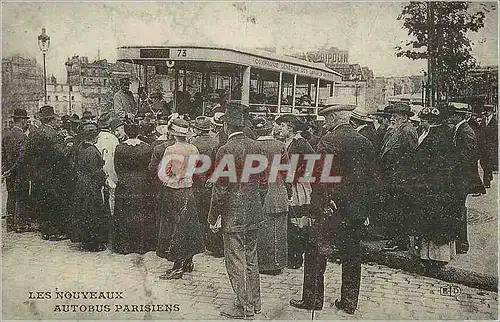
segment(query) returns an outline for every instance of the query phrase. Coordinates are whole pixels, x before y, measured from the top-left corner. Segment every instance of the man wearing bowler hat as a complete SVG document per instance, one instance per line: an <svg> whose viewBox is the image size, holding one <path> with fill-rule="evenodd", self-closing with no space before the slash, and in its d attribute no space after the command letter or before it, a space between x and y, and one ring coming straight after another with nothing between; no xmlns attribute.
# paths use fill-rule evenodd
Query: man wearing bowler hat
<svg viewBox="0 0 500 322"><path fill-rule="evenodd" d="M223 257L223 245L221 232L214 234L209 228L207 221L209 208L210 208L211 186L207 181L212 173L214 166L213 162L209 170L201 174L197 174L193 176L193 188L197 197L198 213L200 218L200 222L204 229L203 231L206 249L211 252L214 257ZM206 116L198 116L194 121L192 125L196 136L192 139L191 143L196 147L201 155L206 155L213 161L215 158L218 148L218 140L210 135L211 118Z"/></svg>
<svg viewBox="0 0 500 322"><path fill-rule="evenodd" d="M317 162L315 176L320 176L323 168L323 162L328 155L333 155L330 175L341 178L339 182L327 183L318 182L313 189L311 214L313 226L305 254L303 291L301 300L291 300L290 304L296 308L316 310L322 309L324 297L324 274L326 267L326 253L333 243L338 248L342 262L342 279L340 299L335 301L336 308L352 315L357 307L361 276L360 230L368 215L371 196L372 167L375 156L373 146L369 140L355 131L349 123L352 111L356 106L337 104L334 98L329 98L318 114L325 117L325 127L328 132L323 136L315 149L317 154L321 155L321 161Z"/></svg>
<svg viewBox="0 0 500 322"><path fill-rule="evenodd" d="M2 142L2 176L6 178L6 185L8 194L7 199L7 231L14 230L19 233L27 230L29 222L27 216L26 202L29 191L29 184L28 179L23 170L23 156L27 137L25 133L28 127L27 122L29 118L25 109L15 108L13 116L14 125L3 133Z"/></svg>
<svg viewBox="0 0 500 322"><path fill-rule="evenodd" d="M257 250L257 242L258 230L262 221L262 209L259 191L260 175L256 181L251 176L250 180L231 182L227 176L220 176L215 180L212 192L212 199L208 219L211 228L215 233L219 228L217 224L220 219L224 246L224 255L226 268L233 290L236 294L235 304L222 310L221 315L235 319L251 318L261 312L260 283ZM226 113L220 118L224 123L224 128L228 135L227 142L219 148L216 157L216 165L227 162L230 171L235 171L238 177L241 173L247 156L253 154L262 154L260 144L244 135L243 129L248 123L246 107L240 104L232 103L227 106ZM214 174L223 171L216 168Z"/></svg>
<svg viewBox="0 0 500 322"><path fill-rule="evenodd" d="M120 88L115 94L113 98L113 107L114 115L123 119L128 115L129 118L137 113L137 108L135 100L132 93L129 89L130 83L130 78L121 78L120 81Z"/></svg>
<svg viewBox="0 0 500 322"><path fill-rule="evenodd" d="M418 145L418 136L416 131L408 119L414 114L408 104L400 103L390 104L386 111L391 114L390 121L390 128L384 138L384 142L380 152L381 174L384 188L385 216L387 235L390 238L384 249L388 251L406 250L409 242L408 227L408 222L411 217L411 208L408 204L412 197L407 193L407 189L411 175L413 162L412 158Z"/></svg>
<svg viewBox="0 0 500 322"><path fill-rule="evenodd" d="M32 179L32 194L36 208L39 213L41 224L42 239L59 240L66 238L66 221L67 201L65 188L69 170L68 153L62 140L57 131L59 122L52 106L45 105L41 107L38 116L42 123L39 128L30 134L25 155L29 173Z"/></svg>

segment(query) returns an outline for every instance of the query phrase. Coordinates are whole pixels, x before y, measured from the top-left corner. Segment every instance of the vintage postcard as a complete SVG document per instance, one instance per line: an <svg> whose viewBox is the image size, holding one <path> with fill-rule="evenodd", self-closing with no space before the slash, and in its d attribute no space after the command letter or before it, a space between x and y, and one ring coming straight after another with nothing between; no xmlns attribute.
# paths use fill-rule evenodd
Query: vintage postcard
<svg viewBox="0 0 500 322"><path fill-rule="evenodd" d="M306 2L176 1L138 2L28 2L2 1L2 83L1 320L400 320L498 320L498 2Z"/></svg>

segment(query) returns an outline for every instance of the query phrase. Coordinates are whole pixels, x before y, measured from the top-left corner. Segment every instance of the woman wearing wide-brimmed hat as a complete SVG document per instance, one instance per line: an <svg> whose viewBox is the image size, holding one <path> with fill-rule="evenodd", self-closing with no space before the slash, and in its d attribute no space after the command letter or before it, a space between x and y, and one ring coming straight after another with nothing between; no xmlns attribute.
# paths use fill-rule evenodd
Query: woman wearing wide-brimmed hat
<svg viewBox="0 0 500 322"><path fill-rule="evenodd" d="M160 188L159 199L160 205L158 243L156 252L158 256L174 262L173 267L160 276L160 279L180 279L185 272L191 272L194 266L193 261L193 256L204 251L204 247L201 228L199 224L195 199L192 188L193 183L192 174L186 172L189 157L194 157L200 154L194 145L187 143L186 138L189 131L189 123L182 119L176 118L169 124L168 129L170 133L175 139L176 143L166 148L158 169L158 177L164 185Z"/></svg>
<svg viewBox="0 0 500 322"><path fill-rule="evenodd" d="M135 121L125 121L124 129L128 139L116 147L114 160L115 168L118 180L115 192L115 204L112 235L112 248L114 252L125 254L132 253L144 254L155 249L156 241L156 222L154 210L151 173L148 168L148 164L152 151L151 146L139 139L140 127Z"/></svg>

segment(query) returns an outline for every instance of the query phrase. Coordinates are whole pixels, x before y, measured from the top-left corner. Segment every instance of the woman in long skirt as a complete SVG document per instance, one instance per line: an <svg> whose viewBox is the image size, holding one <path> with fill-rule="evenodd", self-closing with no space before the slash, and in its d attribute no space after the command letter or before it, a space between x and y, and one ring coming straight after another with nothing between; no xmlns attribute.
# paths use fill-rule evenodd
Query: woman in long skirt
<svg viewBox="0 0 500 322"><path fill-rule="evenodd" d="M278 175L275 182L263 182L261 189L261 193L263 204L264 221L259 230L258 249L259 270L261 274L276 275L281 273L283 268L287 267L287 250L288 198L287 190L285 184L284 175L281 171ZM262 150L267 157L270 164L276 154L281 156L281 164L286 164L289 162L285 144L277 140L272 136L273 122L263 118L259 118L254 121L256 134L260 136L256 139L261 143ZM267 171L263 176L267 179L269 174Z"/></svg>
<svg viewBox="0 0 500 322"><path fill-rule="evenodd" d="M100 251L105 250L108 236L108 212L105 206L102 191L105 184L106 177L103 168L104 162L99 151L95 145L99 131L95 123L89 123L82 126L82 131L83 141L79 144L74 157L74 163L76 175L75 187L76 187L73 197L74 220L72 229L73 233L73 239L82 243L82 248L91 251Z"/></svg>
<svg viewBox="0 0 500 322"><path fill-rule="evenodd" d="M152 177L148 168L148 164L152 151L151 146L138 138L140 131L139 126L130 121L123 126L128 139L118 145L115 151L115 168L118 179L115 195L115 210L113 218L112 245L113 251L121 254L136 253L142 254L155 250L157 232L154 205Z"/></svg>
<svg viewBox="0 0 500 322"><path fill-rule="evenodd" d="M426 135L417 148L414 159L414 179L411 187L414 197L412 231L411 241L413 253L422 259L425 266L434 267L446 264L455 256L456 228L458 224L458 218L456 214L456 201L454 197L456 190L461 189L460 184L453 175L455 167L457 163L452 144L453 138L453 130L444 122L451 112L449 106L445 105L439 109L423 110L421 118L429 120L430 127Z"/></svg>
<svg viewBox="0 0 500 322"><path fill-rule="evenodd" d="M201 229L199 225L195 199L192 190L192 174L186 173L189 156L196 157L199 153L195 146L186 142L186 138L189 128L188 122L179 118L172 120L168 127L170 133L176 140L175 144L167 147L158 170L158 177L163 183L159 196L160 205L158 243L156 252L158 256L174 262L173 267L160 276L160 279L180 279L185 272L190 272L194 269L193 255L204 252L205 248L203 242Z"/></svg>

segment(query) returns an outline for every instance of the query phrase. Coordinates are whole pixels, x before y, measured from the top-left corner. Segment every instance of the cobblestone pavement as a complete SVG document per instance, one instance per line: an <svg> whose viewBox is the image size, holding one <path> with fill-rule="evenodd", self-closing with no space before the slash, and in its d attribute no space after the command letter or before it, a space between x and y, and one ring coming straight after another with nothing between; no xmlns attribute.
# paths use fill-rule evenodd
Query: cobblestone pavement
<svg viewBox="0 0 500 322"><path fill-rule="evenodd" d="M220 319L219 307L231 303L233 296L222 260L203 254L195 256L195 269L192 273L186 274L182 280L168 281L159 280L157 276L173 264L159 258L152 252L142 255L135 254L120 255L109 252L92 253L81 251L78 246L68 241L51 242L42 240L38 233L8 234L3 229L3 319L211 319ZM361 291L358 311L352 316L339 312L332 306L340 291L340 266L329 262L326 273L325 309L315 312L314 318L319 320L358 319L451 319L455 320L472 319L497 319L498 294L461 286L462 293L455 297L440 295L439 287L451 285L439 280L411 274L376 264L363 265ZM311 319L311 312L293 308L288 305L290 298L300 298L303 270L287 270L279 276L261 276L263 311L256 319ZM123 292L123 299L56 299L56 292L92 291ZM178 304L180 310L169 312L148 312L140 304ZM50 292L51 299L30 299L30 292ZM108 305L110 312L90 312L93 304L95 311L106 310L104 305ZM64 313L64 305L73 305L68 313ZM70 293L61 293L68 297Z"/></svg>

